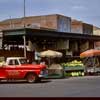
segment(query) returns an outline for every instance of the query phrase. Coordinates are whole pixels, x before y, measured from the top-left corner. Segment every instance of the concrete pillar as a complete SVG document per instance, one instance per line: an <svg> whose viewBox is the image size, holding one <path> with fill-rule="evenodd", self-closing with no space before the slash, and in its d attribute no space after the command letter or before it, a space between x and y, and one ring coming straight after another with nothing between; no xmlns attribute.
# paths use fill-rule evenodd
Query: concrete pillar
<svg viewBox="0 0 100 100"><path fill-rule="evenodd" d="M26 36L24 34L23 38L24 44L24 56L26 59Z"/></svg>

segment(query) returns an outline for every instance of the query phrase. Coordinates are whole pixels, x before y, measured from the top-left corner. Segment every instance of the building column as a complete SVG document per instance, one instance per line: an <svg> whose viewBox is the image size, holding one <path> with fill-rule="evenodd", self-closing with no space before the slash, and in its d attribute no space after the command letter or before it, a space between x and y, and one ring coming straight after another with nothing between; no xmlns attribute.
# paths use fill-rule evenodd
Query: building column
<svg viewBox="0 0 100 100"><path fill-rule="evenodd" d="M26 59L26 36L24 34L23 38L24 44L24 56Z"/></svg>

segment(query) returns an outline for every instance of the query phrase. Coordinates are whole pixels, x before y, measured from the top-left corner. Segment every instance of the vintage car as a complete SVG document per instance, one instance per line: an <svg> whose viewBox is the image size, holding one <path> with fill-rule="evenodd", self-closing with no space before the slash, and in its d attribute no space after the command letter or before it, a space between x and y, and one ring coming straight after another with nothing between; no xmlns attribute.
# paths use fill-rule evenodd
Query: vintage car
<svg viewBox="0 0 100 100"><path fill-rule="evenodd" d="M27 63L27 59L26 59L22 57L8 57L5 62L4 60L1 64L0 62L0 80L4 80L4 79L8 80L12 79L10 80L14 79L18 80L19 79L24 79L28 81L26 82L32 83L36 82L41 81L41 79L45 78L48 74L48 70L47 70L45 65L37 64L29 64Z"/></svg>

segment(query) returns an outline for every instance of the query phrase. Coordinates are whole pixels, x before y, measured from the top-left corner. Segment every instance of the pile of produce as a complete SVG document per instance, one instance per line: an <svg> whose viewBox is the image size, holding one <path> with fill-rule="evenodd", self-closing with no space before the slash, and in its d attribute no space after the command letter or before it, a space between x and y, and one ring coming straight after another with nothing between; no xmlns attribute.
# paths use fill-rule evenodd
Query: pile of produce
<svg viewBox="0 0 100 100"><path fill-rule="evenodd" d="M82 62L82 61L73 60L73 61L65 63L60 64L64 67L64 68L66 72L65 71L65 76L84 76L84 66Z"/></svg>
<svg viewBox="0 0 100 100"><path fill-rule="evenodd" d="M65 63L60 64L64 67L83 67L84 66L82 62L82 61L73 60L73 61Z"/></svg>
<svg viewBox="0 0 100 100"><path fill-rule="evenodd" d="M72 77L76 76L74 77L79 76L84 76L84 72L79 72L81 71L77 72L69 72L65 73L65 76L74 76Z"/></svg>

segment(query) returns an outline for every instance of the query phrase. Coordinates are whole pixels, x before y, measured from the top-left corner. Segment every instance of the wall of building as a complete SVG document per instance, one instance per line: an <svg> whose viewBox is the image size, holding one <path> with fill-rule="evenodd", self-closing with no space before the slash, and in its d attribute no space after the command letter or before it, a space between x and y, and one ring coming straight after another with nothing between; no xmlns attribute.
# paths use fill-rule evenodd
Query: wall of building
<svg viewBox="0 0 100 100"><path fill-rule="evenodd" d="M0 32L0 49L2 49L3 39L3 34L4 33Z"/></svg>
<svg viewBox="0 0 100 100"><path fill-rule="evenodd" d="M100 28L95 26L93 28L93 35L97 35L100 36ZM94 48L96 49L100 49L100 41L96 41L98 42L94 42Z"/></svg>
<svg viewBox="0 0 100 100"><path fill-rule="evenodd" d="M71 30L71 18L69 17L56 14L52 14L54 15L50 15L38 16L27 17L23 18L11 19L0 22L0 29L5 29L14 28L18 28L22 27L20 28L24 27L24 24L26 27L35 28L43 28L55 30L62 32L70 32Z"/></svg>
<svg viewBox="0 0 100 100"><path fill-rule="evenodd" d="M0 57L6 57L4 58L9 57L24 57L24 51L20 50L11 50L13 51L7 50L0 50ZM35 52L31 52L27 51L27 59L29 59L31 63L34 59L33 57L34 57L34 53ZM32 55L33 55L33 56L32 56Z"/></svg>
<svg viewBox="0 0 100 100"><path fill-rule="evenodd" d="M69 17L58 15L58 21L57 30L60 32L71 32L71 18Z"/></svg>
<svg viewBox="0 0 100 100"><path fill-rule="evenodd" d="M97 35L100 36L100 28L95 26L93 28L93 35Z"/></svg>
<svg viewBox="0 0 100 100"><path fill-rule="evenodd" d="M88 23L83 23L83 34L93 35L93 25L87 24Z"/></svg>
<svg viewBox="0 0 100 100"><path fill-rule="evenodd" d="M79 47L80 48L80 52L83 52L89 49L89 41L84 41L82 44L82 41Z"/></svg>
<svg viewBox="0 0 100 100"><path fill-rule="evenodd" d="M85 34L92 35L93 33L93 25L89 24L76 20L72 20L71 23L71 32L74 33Z"/></svg>
<svg viewBox="0 0 100 100"><path fill-rule="evenodd" d="M82 34L83 32L82 22L81 21L73 20L72 18L71 23L71 32L73 33L77 33Z"/></svg>

